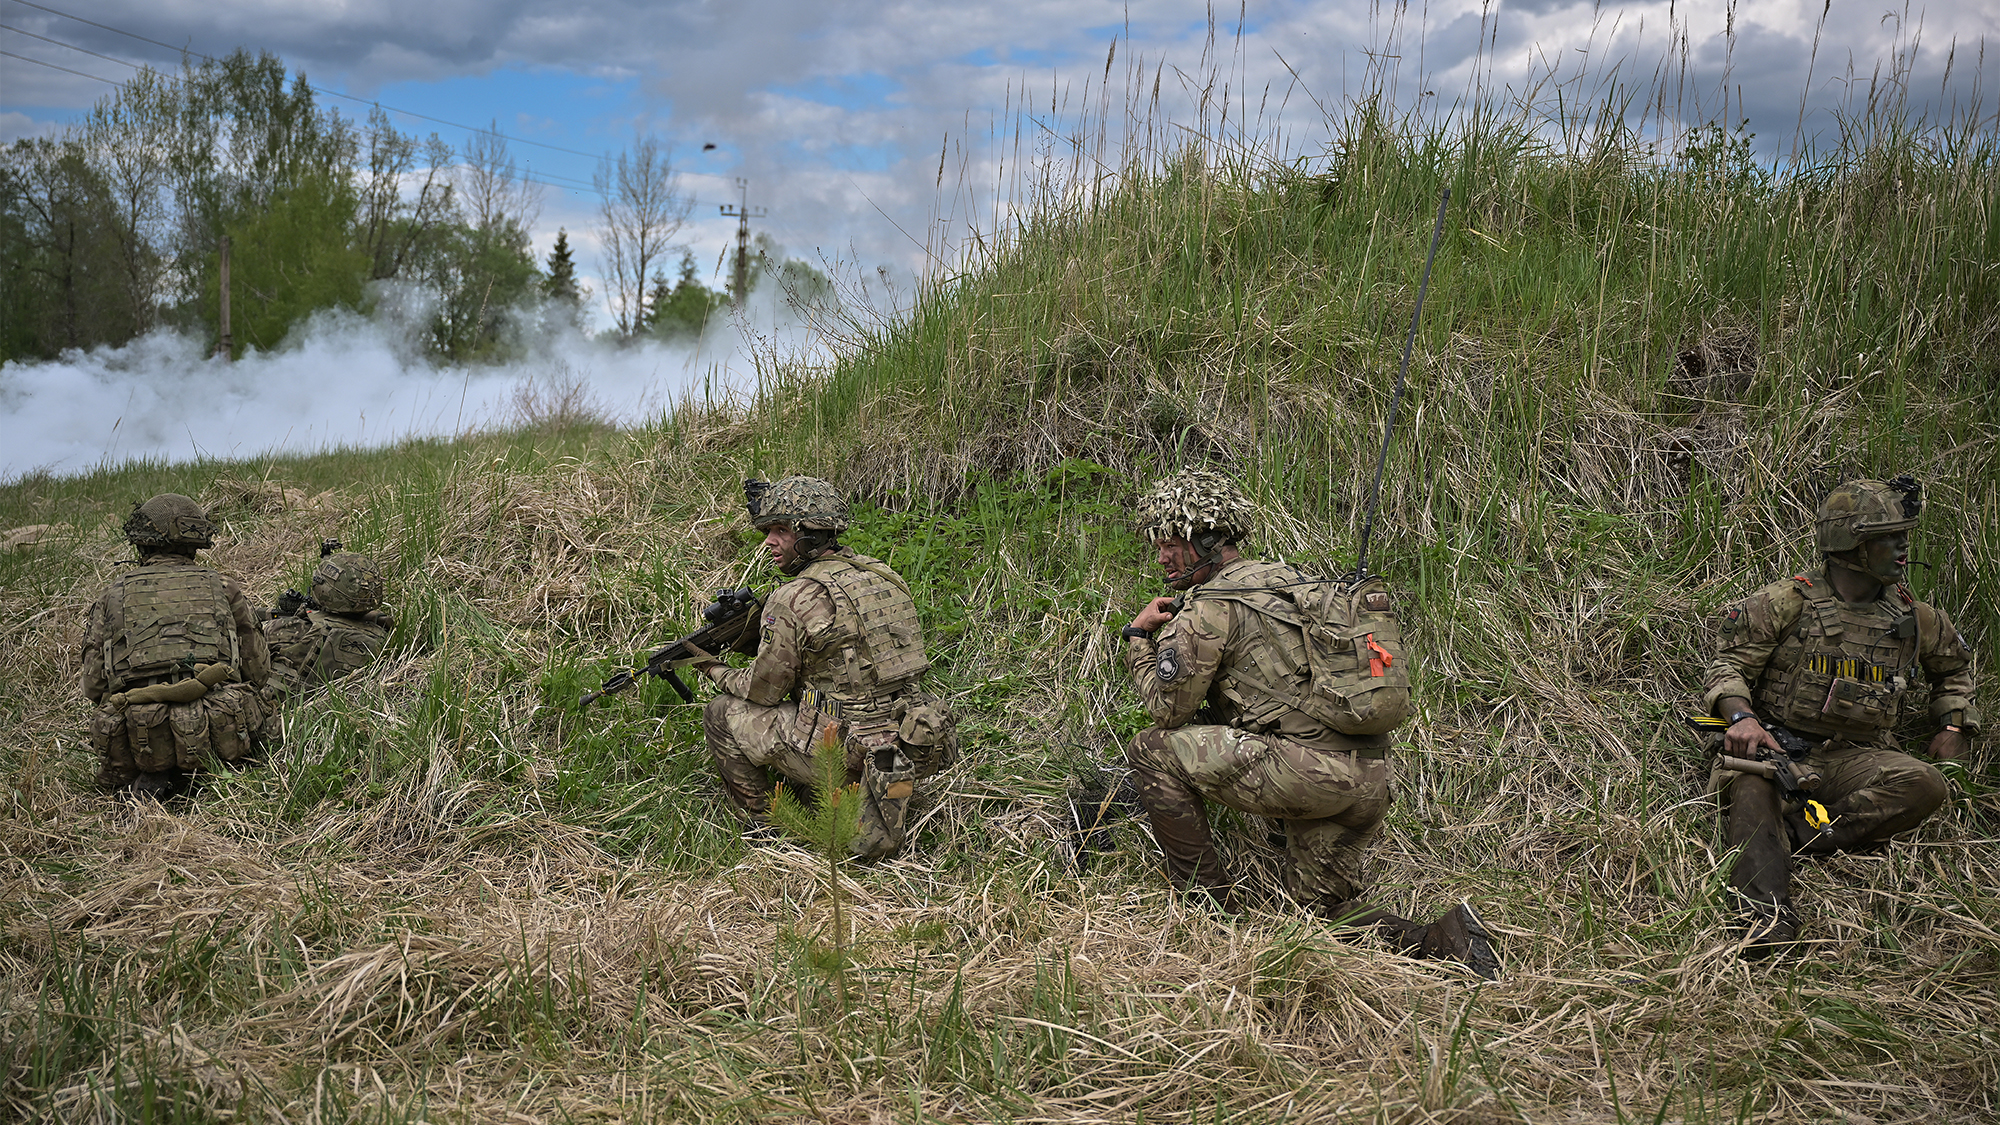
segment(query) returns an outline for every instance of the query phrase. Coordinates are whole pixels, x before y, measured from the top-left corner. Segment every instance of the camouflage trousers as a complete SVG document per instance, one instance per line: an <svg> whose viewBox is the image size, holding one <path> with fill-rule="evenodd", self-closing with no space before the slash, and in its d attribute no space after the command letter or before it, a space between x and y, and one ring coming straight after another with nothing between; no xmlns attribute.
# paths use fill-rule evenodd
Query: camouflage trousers
<svg viewBox="0 0 2000 1125"><path fill-rule="evenodd" d="M850 849L856 857L867 859L885 858L899 852L905 840L905 822L919 772L900 744L893 725L884 730L863 731L790 701L766 707L726 694L716 694L704 708L704 732L731 807L747 822L762 823L768 815L773 785L769 770L809 790L819 783L813 749L825 737L841 741L846 755L846 785L858 785L862 803L858 834Z"/></svg>
<svg viewBox="0 0 2000 1125"><path fill-rule="evenodd" d="M1356 899L1366 885L1365 853L1378 836L1391 799L1389 766L1386 758L1368 758L1223 726L1189 726L1165 732L1155 727L1138 735L1127 756L1134 782L1167 860L1168 875L1177 887L1200 886L1231 902L1234 882L1215 850L1205 799L1240 811L1280 819L1286 827L1285 887L1298 902L1312 907Z"/></svg>
<svg viewBox="0 0 2000 1125"><path fill-rule="evenodd" d="M196 772L218 760L237 763L260 752L258 732L265 720L264 706L255 685L232 683L217 686L194 702L133 704L124 708L102 705L91 715L89 737L100 761L97 783L109 789L131 784L141 773Z"/></svg>
<svg viewBox="0 0 2000 1125"><path fill-rule="evenodd" d="M1835 751L1816 750L1794 766L1821 774L1821 781L1811 796L1825 807L1833 823L1826 832L1814 832L1798 813L1784 809L1776 785L1764 778L1716 768L1711 773L1709 792L1720 794L1725 804L1729 845L1742 849L1730 878L1739 895L1765 904L1787 904L1794 837L1800 855L1869 848L1919 824L1946 801L1949 791L1943 776L1930 764L1884 746L1835 743Z"/></svg>

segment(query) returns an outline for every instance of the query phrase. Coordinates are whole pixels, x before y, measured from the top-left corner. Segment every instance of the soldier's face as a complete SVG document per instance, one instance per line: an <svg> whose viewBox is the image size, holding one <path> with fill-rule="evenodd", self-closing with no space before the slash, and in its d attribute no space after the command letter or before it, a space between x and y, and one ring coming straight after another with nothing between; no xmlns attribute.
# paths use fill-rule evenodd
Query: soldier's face
<svg viewBox="0 0 2000 1125"><path fill-rule="evenodd" d="M799 534L798 528L788 524L777 523L767 528L764 546L773 563L782 569L800 560L797 545Z"/></svg>
<svg viewBox="0 0 2000 1125"><path fill-rule="evenodd" d="M1909 538L1907 530L1874 537L1861 544L1858 550L1863 568L1873 577L1887 586L1902 582L1907 571Z"/></svg>
<svg viewBox="0 0 2000 1125"><path fill-rule="evenodd" d="M1177 537L1163 537L1155 541L1158 563L1164 572L1167 587L1171 589L1185 589L1195 584L1198 575L1192 572L1200 560L1200 554L1190 541Z"/></svg>

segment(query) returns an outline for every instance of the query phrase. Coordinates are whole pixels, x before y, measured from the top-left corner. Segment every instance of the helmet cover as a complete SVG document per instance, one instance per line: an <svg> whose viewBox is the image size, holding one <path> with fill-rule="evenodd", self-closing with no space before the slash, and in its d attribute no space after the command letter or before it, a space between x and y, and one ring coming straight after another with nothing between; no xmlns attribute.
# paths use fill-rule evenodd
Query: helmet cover
<svg viewBox="0 0 2000 1125"><path fill-rule="evenodd" d="M196 501L182 494L160 494L142 503L136 503L122 526L128 542L143 549L186 548L200 549L212 547L215 529L206 512Z"/></svg>
<svg viewBox="0 0 2000 1125"><path fill-rule="evenodd" d="M1160 480L1137 501L1137 532L1150 542L1171 536L1191 541L1208 531L1221 532L1225 542L1239 542L1255 531L1256 507L1228 477L1212 470L1194 467Z"/></svg>
<svg viewBox="0 0 2000 1125"><path fill-rule="evenodd" d="M312 583L312 597L326 611L344 614L356 614L368 612L379 607L383 600L385 581L382 571L368 555L351 552L340 552L327 557L315 572Z"/></svg>
<svg viewBox="0 0 2000 1125"><path fill-rule="evenodd" d="M787 523L800 530L818 530L839 533L850 527L849 509L843 497L824 479L801 476L790 476L777 481L761 492L756 501L756 512L751 518L752 527L762 530L776 523Z"/></svg>
<svg viewBox="0 0 2000 1125"><path fill-rule="evenodd" d="M1919 483L1907 474L1889 481L1865 480L1848 481L1832 490L1820 505L1815 522L1816 537L1821 554L1836 554L1854 549L1870 538L1912 528L1917 525L1922 506Z"/></svg>

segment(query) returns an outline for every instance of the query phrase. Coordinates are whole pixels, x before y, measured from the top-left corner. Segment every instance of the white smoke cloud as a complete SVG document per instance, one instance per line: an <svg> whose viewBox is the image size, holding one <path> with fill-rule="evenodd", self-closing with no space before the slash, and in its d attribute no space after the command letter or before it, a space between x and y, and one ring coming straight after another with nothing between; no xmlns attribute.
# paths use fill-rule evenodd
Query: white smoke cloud
<svg viewBox="0 0 2000 1125"><path fill-rule="evenodd" d="M426 360L412 342L412 330L422 324L420 299L408 292L383 294L372 319L340 309L315 313L271 353L252 352L233 363L210 357L201 338L160 330L121 346L66 353L61 359L0 364L0 483L37 471L69 476L134 459L179 462L386 445L412 437L447 436L520 423L523 401L584 403L607 421L627 425L653 418L682 399L743 399L755 392L759 364L821 365L833 359L830 346L796 319L778 295L761 286L744 318L717 314L700 342L618 345L590 339L571 327L549 327L533 309L514 315L524 347L520 358L505 365L441 366Z"/></svg>

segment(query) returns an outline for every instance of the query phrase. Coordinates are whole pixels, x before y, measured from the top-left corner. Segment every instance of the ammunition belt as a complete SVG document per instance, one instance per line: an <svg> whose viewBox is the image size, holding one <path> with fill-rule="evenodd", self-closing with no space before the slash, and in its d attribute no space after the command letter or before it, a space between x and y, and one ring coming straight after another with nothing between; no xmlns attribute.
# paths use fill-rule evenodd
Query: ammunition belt
<svg viewBox="0 0 2000 1125"><path fill-rule="evenodd" d="M1837 657L1822 653L1808 656L1799 662L1802 670L1826 674L1844 678L1882 683L1892 679L1900 673L1899 669L1867 663L1851 657Z"/></svg>

